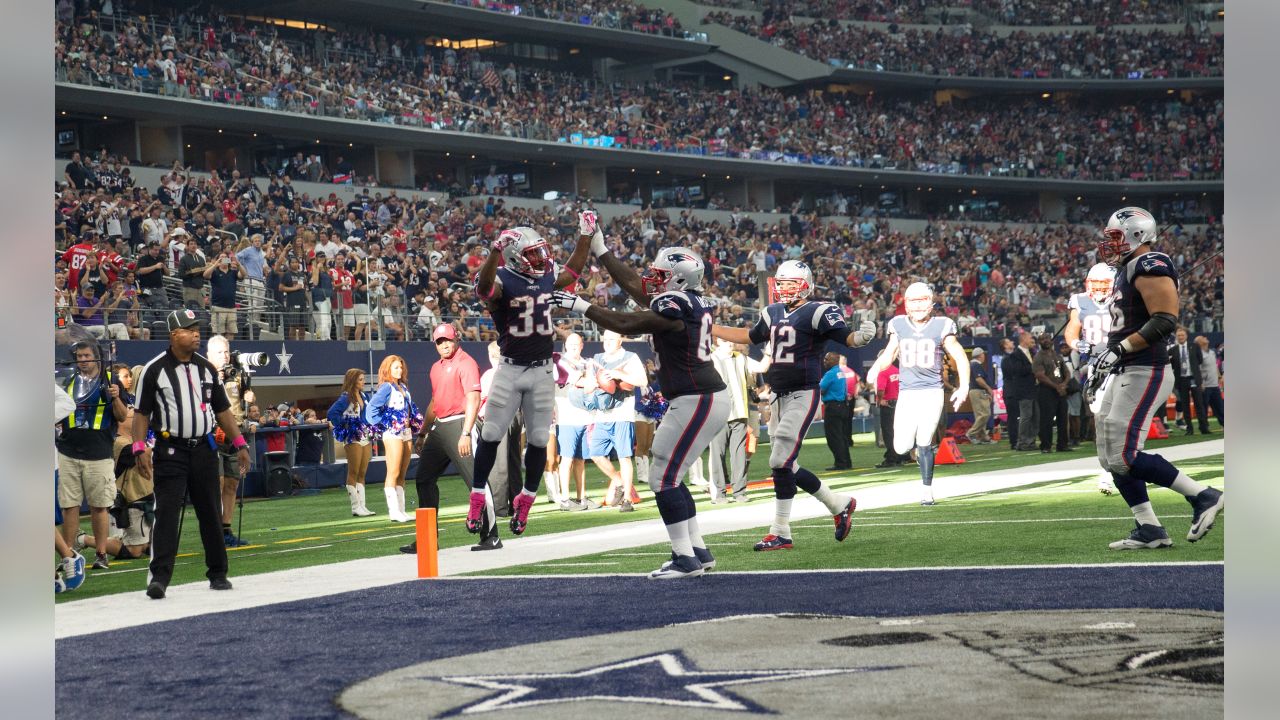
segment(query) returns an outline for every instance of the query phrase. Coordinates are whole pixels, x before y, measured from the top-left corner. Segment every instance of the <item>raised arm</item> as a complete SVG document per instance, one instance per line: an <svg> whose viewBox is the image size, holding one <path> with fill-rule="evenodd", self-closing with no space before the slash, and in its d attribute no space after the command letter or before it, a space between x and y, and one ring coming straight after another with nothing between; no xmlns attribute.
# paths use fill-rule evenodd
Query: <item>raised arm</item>
<svg viewBox="0 0 1280 720"><path fill-rule="evenodd" d="M598 224L598 217L594 211L579 212L579 237L570 258L566 262L564 268L556 278L555 287L561 289L577 281L588 259L594 234L599 231Z"/></svg>

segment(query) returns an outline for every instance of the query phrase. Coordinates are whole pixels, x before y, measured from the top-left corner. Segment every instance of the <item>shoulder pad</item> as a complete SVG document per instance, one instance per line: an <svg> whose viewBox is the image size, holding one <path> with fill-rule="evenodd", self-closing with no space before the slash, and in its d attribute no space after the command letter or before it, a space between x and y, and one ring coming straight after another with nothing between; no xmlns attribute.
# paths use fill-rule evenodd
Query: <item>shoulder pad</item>
<svg viewBox="0 0 1280 720"><path fill-rule="evenodd" d="M1068 310L1082 310L1081 294L1076 293L1070 296L1068 303Z"/></svg>
<svg viewBox="0 0 1280 720"><path fill-rule="evenodd" d="M838 305L828 302L818 302L812 304L812 313L811 324L815 331L824 320L830 326L835 327L846 323L844 316Z"/></svg>
<svg viewBox="0 0 1280 720"><path fill-rule="evenodd" d="M1177 275L1172 259L1166 254L1152 251L1130 261L1126 267L1127 276L1130 281L1139 276L1145 275L1170 277L1176 279Z"/></svg>
<svg viewBox="0 0 1280 720"><path fill-rule="evenodd" d="M670 317L674 317L688 312L691 308L688 298L680 291L669 291L654 297L650 303L650 309L658 314Z"/></svg>

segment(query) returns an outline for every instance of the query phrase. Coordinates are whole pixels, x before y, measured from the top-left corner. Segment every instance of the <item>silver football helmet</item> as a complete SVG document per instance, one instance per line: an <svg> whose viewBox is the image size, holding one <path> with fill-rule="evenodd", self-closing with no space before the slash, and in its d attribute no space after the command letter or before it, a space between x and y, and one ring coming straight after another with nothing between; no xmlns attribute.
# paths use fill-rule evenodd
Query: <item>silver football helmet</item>
<svg viewBox="0 0 1280 720"><path fill-rule="evenodd" d="M1102 304L1110 298L1114 286L1115 270L1109 265L1105 263L1096 263L1090 270L1086 278L1085 286L1088 296L1096 303Z"/></svg>
<svg viewBox="0 0 1280 720"><path fill-rule="evenodd" d="M506 266L523 274L530 275L543 275L552 268L552 259L549 244L531 227L519 226L502 231L499 236L500 241L503 241L502 252Z"/></svg>
<svg viewBox="0 0 1280 720"><path fill-rule="evenodd" d="M665 292L689 290L701 291L705 266L699 255L690 249L677 247L660 250L656 259L641 278L642 288L647 295L654 296Z"/></svg>
<svg viewBox="0 0 1280 720"><path fill-rule="evenodd" d="M1158 232L1158 227L1154 218L1148 211L1137 207L1125 207L1112 214L1102 232L1103 236L1098 245L1099 259L1113 267L1121 265L1129 255L1135 251L1142 244L1155 242Z"/></svg>
<svg viewBox="0 0 1280 720"><path fill-rule="evenodd" d="M812 293L814 286L814 279L812 270L806 263L795 260L784 261L779 265L774 278L774 293L778 300L788 305L794 302L806 300Z"/></svg>

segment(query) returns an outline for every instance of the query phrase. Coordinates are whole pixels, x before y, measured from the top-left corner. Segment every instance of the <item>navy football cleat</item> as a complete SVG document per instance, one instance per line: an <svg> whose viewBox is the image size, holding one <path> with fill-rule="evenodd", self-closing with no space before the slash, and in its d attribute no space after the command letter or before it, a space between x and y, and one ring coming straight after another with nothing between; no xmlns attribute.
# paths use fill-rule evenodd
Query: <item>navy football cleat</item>
<svg viewBox="0 0 1280 720"><path fill-rule="evenodd" d="M853 514L856 508L856 499L851 498L844 510L833 516L835 527L835 539L839 542L843 541L848 535L851 529Z"/></svg>
<svg viewBox="0 0 1280 720"><path fill-rule="evenodd" d="M716 564L715 558L707 548L694 547L694 554L696 558L702 566L704 570L710 570L714 568ZM673 552L673 560L676 559Z"/></svg>
<svg viewBox="0 0 1280 720"><path fill-rule="evenodd" d="M1109 548L1117 550L1154 549L1171 546L1172 542L1163 526L1144 524L1139 524L1135 521L1136 527L1127 538L1109 544Z"/></svg>
<svg viewBox="0 0 1280 720"><path fill-rule="evenodd" d="M1225 496L1223 492L1213 488L1207 488L1193 498L1187 498L1193 509L1192 523L1186 539L1190 542L1195 542L1202 538L1213 526L1217 516L1225 507Z"/></svg>
<svg viewBox="0 0 1280 720"><path fill-rule="evenodd" d="M705 570L697 558L693 556L676 556L671 560L666 562L659 568L648 575L649 579L662 580L677 579L687 577L695 577L703 574Z"/></svg>
<svg viewBox="0 0 1280 720"><path fill-rule="evenodd" d="M786 538L772 534L768 534L759 542L755 544L753 549L756 551L768 551L784 549L793 549L792 538Z"/></svg>

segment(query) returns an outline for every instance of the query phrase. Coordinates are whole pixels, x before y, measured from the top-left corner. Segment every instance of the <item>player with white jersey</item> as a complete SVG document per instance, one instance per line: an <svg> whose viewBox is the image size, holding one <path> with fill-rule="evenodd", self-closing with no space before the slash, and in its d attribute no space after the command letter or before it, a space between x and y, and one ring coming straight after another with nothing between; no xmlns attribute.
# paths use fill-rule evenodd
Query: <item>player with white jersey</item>
<svg viewBox="0 0 1280 720"><path fill-rule="evenodd" d="M474 534L480 531L488 479L496 460L498 446L514 420L517 410L523 410L526 442L524 487L512 504L511 531L518 536L524 532L545 468L554 400L556 374L553 359L554 331L551 320L551 294L576 282L588 256L591 238L598 222L594 212L580 212L579 240L565 266L554 264L548 243L531 227L516 227L501 231L478 275L475 292L487 305L497 331L501 357L486 404L486 419L475 455L474 480L465 527ZM499 267L498 258L502 258L505 266Z"/></svg>
<svg viewBox="0 0 1280 720"><path fill-rule="evenodd" d="M1115 269L1104 263L1097 263L1090 269L1085 281L1086 292L1072 295L1068 302L1069 318L1063 332L1066 342L1076 350L1085 369L1084 383L1087 385L1092 366L1087 363L1095 348L1104 348L1111 329L1110 299L1114 287ZM1098 477L1098 488L1101 493L1110 495L1116 492L1109 473L1104 473ZM1090 410L1096 416L1102 398L1098 396Z"/></svg>
<svg viewBox="0 0 1280 720"><path fill-rule="evenodd" d="M809 299L814 289L813 272L805 262L791 260L780 264L775 275L775 294L779 301L767 305L755 325L749 329L714 325L711 332L715 337L741 344L770 345L772 349L766 379L774 393L769 424L771 451L770 458L775 496L775 518L768 534L753 547L757 551L792 549L793 543L789 523L792 502L798 487L818 498L834 516L836 541L843 541L849 532L856 501L850 496L833 492L824 482L798 462L800 448L819 407L819 383L823 375L821 360L829 341L852 347L862 347L875 337L876 327L872 322L863 322L858 330L850 332L838 304Z"/></svg>
<svg viewBox="0 0 1280 720"><path fill-rule="evenodd" d="M607 250L602 233L593 238L592 250L612 277L637 303L648 303L648 311L618 312L595 306L572 293L556 292L555 305L586 316L602 327L626 335L649 334L657 357L657 371L663 393L671 403L654 437L649 481L672 547L672 559L650 574L651 579L671 579L701 575L716 564L700 533L694 500L682 479L695 459L707 448L715 434L727 423L731 408L731 395L712 362L712 303L702 296L704 263L694 251L684 248L663 248L642 278Z"/></svg>
<svg viewBox="0 0 1280 720"><path fill-rule="evenodd" d="M1194 511L1187 541L1195 542L1211 529L1225 502L1223 492L1197 483L1158 454L1142 452L1153 415L1163 407L1175 381L1167 369L1169 362L1166 339L1175 332L1180 304L1177 272L1170 256L1151 250L1159 232L1154 218L1144 209L1129 206L1115 212L1109 219L1099 246L1099 255L1111 266L1119 268L1111 305L1112 328L1106 349L1094 356L1094 375L1085 392L1088 400L1101 393L1102 398L1097 417L1097 454L1103 469L1111 473L1117 490L1129 505L1137 525L1127 538L1109 544L1112 549L1155 549L1173 544L1154 512L1148 497L1147 482L1169 488L1185 496Z"/></svg>
<svg viewBox="0 0 1280 720"><path fill-rule="evenodd" d="M900 389L894 417L894 451L905 456L914 444L923 484L922 506L935 504L932 489L935 449L933 437L939 422L944 402L942 376L944 350L956 364L960 384L949 398L957 412L968 394L970 364L956 336L957 328L953 320L944 316L933 316L934 293L926 283L916 282L908 287L904 296L906 315L895 316L888 324L888 343L867 373L867 383L874 385L879 372L892 364L895 358L899 360Z"/></svg>

